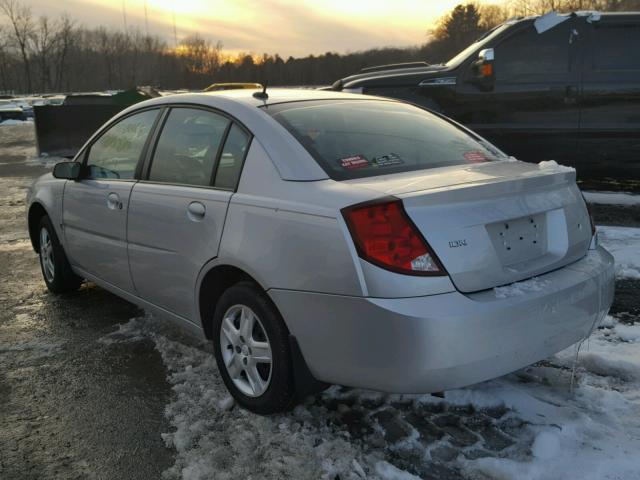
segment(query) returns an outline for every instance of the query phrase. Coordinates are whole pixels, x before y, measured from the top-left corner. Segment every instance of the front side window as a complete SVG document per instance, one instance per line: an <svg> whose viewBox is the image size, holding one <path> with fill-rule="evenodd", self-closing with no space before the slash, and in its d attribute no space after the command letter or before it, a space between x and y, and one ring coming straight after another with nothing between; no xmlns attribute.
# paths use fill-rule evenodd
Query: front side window
<svg viewBox="0 0 640 480"><path fill-rule="evenodd" d="M493 40L511 27L512 23L506 22L496 27L482 36L473 43L460 52L446 63L446 67L455 68L467 60L469 56L479 51L484 47L492 42Z"/></svg>
<svg viewBox="0 0 640 480"><path fill-rule="evenodd" d="M460 128L416 106L397 102L377 100L326 100L286 103L270 106L265 109L302 144L331 178L341 180L472 163L484 162L502 158L502 154L492 146L481 142Z"/></svg>
<svg viewBox="0 0 640 480"><path fill-rule="evenodd" d="M158 109L146 111L126 117L106 131L90 148L87 159L88 177L98 179L102 178L117 179L133 179L137 165L143 150L144 146L158 113Z"/></svg>
<svg viewBox="0 0 640 480"><path fill-rule="evenodd" d="M230 121L223 116L206 110L187 108L174 108L170 112L163 128L154 153L148 180L152 181L197 186L209 186L218 151Z"/></svg>
<svg viewBox="0 0 640 480"><path fill-rule="evenodd" d="M525 82L533 77L538 78L552 74L563 74L569 72L569 63L570 35L569 22L564 22L542 33L538 33L532 24L500 43L494 48L495 54L494 68L497 81L520 81Z"/></svg>

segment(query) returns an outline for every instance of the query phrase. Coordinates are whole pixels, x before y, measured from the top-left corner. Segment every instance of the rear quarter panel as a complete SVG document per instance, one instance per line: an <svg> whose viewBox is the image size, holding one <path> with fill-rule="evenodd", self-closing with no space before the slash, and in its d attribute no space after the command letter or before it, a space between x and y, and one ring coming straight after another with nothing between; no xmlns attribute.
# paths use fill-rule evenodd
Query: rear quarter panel
<svg viewBox="0 0 640 480"><path fill-rule="evenodd" d="M272 288L309 291L347 295L365 295L361 272L355 260L355 253L340 213L340 208L366 199L371 193L349 188L331 180L303 182L285 181L281 179L261 143L254 139L246 160L238 190L232 197L228 211L217 264L230 264L242 269L251 275L266 289Z"/></svg>

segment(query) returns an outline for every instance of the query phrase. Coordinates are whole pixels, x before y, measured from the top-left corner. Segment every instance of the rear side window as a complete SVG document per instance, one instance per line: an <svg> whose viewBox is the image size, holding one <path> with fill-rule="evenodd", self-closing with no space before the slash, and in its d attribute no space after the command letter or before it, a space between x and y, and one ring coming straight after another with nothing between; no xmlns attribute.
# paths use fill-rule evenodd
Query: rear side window
<svg viewBox="0 0 640 480"><path fill-rule="evenodd" d="M209 186L218 152L230 121L226 118L215 113L199 109L183 108L174 108L170 112L161 133L154 153L148 179L152 181L199 186Z"/></svg>
<svg viewBox="0 0 640 480"><path fill-rule="evenodd" d="M561 74L569 72L569 53L570 47L569 38L570 34L569 27L569 22L565 22L539 34L533 25L529 25L523 30L506 39L495 47L495 75L497 81L519 81L526 82L533 76L537 78L551 74Z"/></svg>
<svg viewBox="0 0 640 480"><path fill-rule="evenodd" d="M158 110L148 110L125 118L110 128L97 139L90 148L87 160L88 178L130 179L134 178L135 171L146 141L158 114Z"/></svg>
<svg viewBox="0 0 640 480"><path fill-rule="evenodd" d="M214 183L215 187L224 189L235 190L238 183L244 160L249 144L250 136L234 123L230 130L224 146L217 170Z"/></svg>
<svg viewBox="0 0 640 480"><path fill-rule="evenodd" d="M456 126L426 111L412 105L396 102L376 100L326 100L287 103L269 106L265 109L301 143L331 178L342 180L471 163L484 162L498 158L502 154L490 145L482 143Z"/></svg>
<svg viewBox="0 0 640 480"><path fill-rule="evenodd" d="M593 66L594 70L640 70L640 25L636 24L609 25L603 24L594 26L594 31Z"/></svg>

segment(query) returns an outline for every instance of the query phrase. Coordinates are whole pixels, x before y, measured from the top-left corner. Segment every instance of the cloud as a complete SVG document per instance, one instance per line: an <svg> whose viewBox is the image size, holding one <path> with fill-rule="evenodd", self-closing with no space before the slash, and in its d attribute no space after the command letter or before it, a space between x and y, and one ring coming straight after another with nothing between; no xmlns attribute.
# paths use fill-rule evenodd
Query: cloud
<svg viewBox="0 0 640 480"><path fill-rule="evenodd" d="M179 5L176 21L179 39L197 33L204 38L222 42L227 51L249 51L255 53L279 53L284 57L323 53L329 51L344 52L384 46L404 46L422 44L425 40L429 23L457 2L453 0L434 2L398 0L392 3L370 0L366 2L326 0L321 2L312 0L289 1L281 0L236 0L232 3L218 0L178 0L174 2L167 0L148 0L149 32L163 37L170 45L173 41L172 5ZM90 27L102 26L123 29L122 0L69 0L53 2L49 0L24 0L36 14L58 15L65 11L80 23ZM144 0L126 0L127 23L129 27L138 27L144 30Z"/></svg>

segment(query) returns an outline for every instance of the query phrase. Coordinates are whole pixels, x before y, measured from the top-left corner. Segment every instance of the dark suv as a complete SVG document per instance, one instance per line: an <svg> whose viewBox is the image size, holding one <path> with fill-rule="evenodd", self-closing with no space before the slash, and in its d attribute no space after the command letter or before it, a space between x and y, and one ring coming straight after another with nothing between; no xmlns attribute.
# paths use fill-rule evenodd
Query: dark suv
<svg viewBox="0 0 640 480"><path fill-rule="evenodd" d="M509 154L526 161L553 159L576 167L581 178L613 177L629 180L640 180L640 13L588 13L555 14L511 20L495 28L445 64L404 64L370 68L334 83L333 90L352 91L404 99L442 113L466 125L493 142Z"/></svg>

